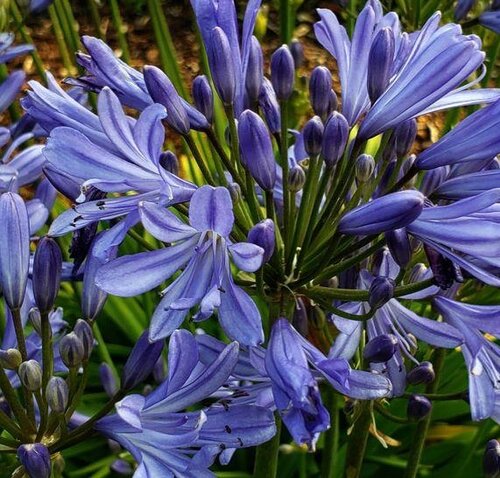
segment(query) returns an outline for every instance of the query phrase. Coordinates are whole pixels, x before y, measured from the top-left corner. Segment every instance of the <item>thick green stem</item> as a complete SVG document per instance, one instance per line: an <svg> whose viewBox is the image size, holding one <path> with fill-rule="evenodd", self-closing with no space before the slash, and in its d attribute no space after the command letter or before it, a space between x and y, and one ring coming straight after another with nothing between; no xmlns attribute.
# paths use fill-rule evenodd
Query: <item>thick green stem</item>
<svg viewBox="0 0 500 478"><path fill-rule="evenodd" d="M369 430L372 419L372 409L373 403L370 401L362 401L360 404L360 410L349 437L347 449L345 471L346 478L359 478L361 473L367 443L369 434Z"/></svg>
<svg viewBox="0 0 500 478"><path fill-rule="evenodd" d="M199 151L193 138L189 135L185 135L184 138L189 147L202 174L206 182L214 186L216 183L209 169Z"/></svg>
<svg viewBox="0 0 500 478"><path fill-rule="evenodd" d="M325 439L321 467L321 478L334 478L336 475L336 469L338 465L339 428L339 418L340 406L343 400L342 396L330 387L327 389L327 404L330 415L330 429L325 434Z"/></svg>
<svg viewBox="0 0 500 478"><path fill-rule="evenodd" d="M120 12L120 8L117 0L110 0L109 2L111 11L112 21L117 34L118 40L122 54L122 58L124 62L129 63L130 61L130 55L127 41L125 33L125 29Z"/></svg>
<svg viewBox="0 0 500 478"><path fill-rule="evenodd" d="M281 418L276 414L276 423L277 431L274 437L269 441L258 446L256 452L254 471L253 478L275 478L277 475L279 450L281 430Z"/></svg>

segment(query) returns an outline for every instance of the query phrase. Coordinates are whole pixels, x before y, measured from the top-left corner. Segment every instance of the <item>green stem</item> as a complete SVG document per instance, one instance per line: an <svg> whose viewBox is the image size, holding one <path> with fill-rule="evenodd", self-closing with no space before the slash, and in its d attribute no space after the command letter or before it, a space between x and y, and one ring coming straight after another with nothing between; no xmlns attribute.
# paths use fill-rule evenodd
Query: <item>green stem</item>
<svg viewBox="0 0 500 478"><path fill-rule="evenodd" d="M291 0L280 0L279 10L280 16L280 34L281 40L283 44L289 44L291 40L291 14L292 4Z"/></svg>
<svg viewBox="0 0 500 478"><path fill-rule="evenodd" d="M97 349L100 356L101 361L107 363L113 372L116 378L118 377L118 373L110 354L108 350L97 322L93 322L92 327L93 325L93 330L94 336L97 342Z"/></svg>
<svg viewBox="0 0 500 478"><path fill-rule="evenodd" d="M95 36L100 39L104 39L104 34L102 28L100 15L96 0L88 0L89 9L91 18L94 25L95 32Z"/></svg>
<svg viewBox="0 0 500 478"><path fill-rule="evenodd" d="M139 244L147 250L152 251L156 249L150 244L138 233L135 230L131 229L128 231L128 235L132 238Z"/></svg>
<svg viewBox="0 0 500 478"><path fill-rule="evenodd" d="M61 24L55 5L51 5L48 10L51 20L55 38L57 42L62 61L65 68L69 74L74 74L74 66L71 59L66 43L64 36L63 30Z"/></svg>
<svg viewBox="0 0 500 478"><path fill-rule="evenodd" d="M197 164L206 182L214 186L216 183L212 175L199 151L193 138L189 134L184 136L183 136L190 149Z"/></svg>
<svg viewBox="0 0 500 478"><path fill-rule="evenodd" d="M276 425L277 431L274 437L269 441L258 446L256 452L253 478L275 478L277 475L279 450L281 430L281 418L276 414Z"/></svg>
<svg viewBox="0 0 500 478"><path fill-rule="evenodd" d="M120 12L119 4L117 0L110 0L109 2L111 11L112 21L117 34L118 40L122 54L122 60L127 63L131 62L130 61L130 55L127 41L125 33L125 29Z"/></svg>
<svg viewBox="0 0 500 478"><path fill-rule="evenodd" d="M343 401L343 397L330 387L327 389L327 404L331 421L329 430L325 432L325 441L322 458L321 469L321 478L334 478L336 474L336 469L338 465L339 430L339 418L340 406Z"/></svg>
<svg viewBox="0 0 500 478"><path fill-rule="evenodd" d="M354 424L350 435L348 441L346 457L345 474L346 478L359 478L361 471L369 434L369 430L372 418L372 407L373 403L370 401L362 401L359 405L360 409L359 413Z"/></svg>

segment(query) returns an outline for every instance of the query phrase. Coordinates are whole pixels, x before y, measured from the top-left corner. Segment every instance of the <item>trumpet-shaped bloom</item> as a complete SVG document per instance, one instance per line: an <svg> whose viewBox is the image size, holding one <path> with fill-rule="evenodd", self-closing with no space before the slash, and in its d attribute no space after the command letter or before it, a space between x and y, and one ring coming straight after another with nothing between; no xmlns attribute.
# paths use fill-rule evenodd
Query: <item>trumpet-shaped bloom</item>
<svg viewBox="0 0 500 478"><path fill-rule="evenodd" d="M159 250L121 257L103 266L97 274L97 285L106 292L121 296L133 296L150 290L169 278L183 266L184 271L165 291L153 315L150 330L150 340L158 340L168 336L179 327L191 308L200 306L194 320L203 320L209 317L217 310L220 323L228 336L246 345L256 345L264 341L260 315L254 302L245 292L234 284L230 268L229 254L240 269L253 273L261 266L264 252L261 247L248 243L231 243L229 237L234 221L230 196L227 189L204 186L195 192L191 200L189 212L190 225L183 223L172 213L158 205L146 202L140 206L141 219L145 228L155 237L161 241L173 244L169 247ZM123 276L131 280L122 281Z"/></svg>
<svg viewBox="0 0 500 478"><path fill-rule="evenodd" d="M485 10L479 17L479 23L485 27L493 31L498 34L500 34L500 10Z"/></svg>
<svg viewBox="0 0 500 478"><path fill-rule="evenodd" d="M203 365L199 360L199 348L192 335L188 331L178 330L170 339L168 377L158 388L146 397L131 394L116 405L117 413L101 419L95 426L98 431L118 442L132 454L139 464L133 478L151 478L160 476L186 478L210 477L214 476L208 469L217 455L227 448L233 449L257 445L270 439L276 432L273 415L262 407L228 407L217 404L200 411L185 412L185 409L209 397L227 381L233 370L238 358L238 346L235 342L223 348L210 365Z"/></svg>

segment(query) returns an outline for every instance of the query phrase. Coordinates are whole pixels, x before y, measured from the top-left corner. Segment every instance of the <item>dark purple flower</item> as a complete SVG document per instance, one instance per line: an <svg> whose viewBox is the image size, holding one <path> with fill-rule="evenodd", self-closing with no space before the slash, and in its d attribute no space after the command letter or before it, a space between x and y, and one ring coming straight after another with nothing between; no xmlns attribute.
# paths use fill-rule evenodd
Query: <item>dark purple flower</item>
<svg viewBox="0 0 500 478"><path fill-rule="evenodd" d="M17 456L29 477L30 478L49 478L51 473L51 463L49 450L46 446L40 443L31 443L27 444L24 444L18 447Z"/></svg>
<svg viewBox="0 0 500 478"><path fill-rule="evenodd" d="M278 100L284 101L289 99L293 92L295 77L294 60L287 45L283 45L277 50L273 54L271 58L271 81Z"/></svg>

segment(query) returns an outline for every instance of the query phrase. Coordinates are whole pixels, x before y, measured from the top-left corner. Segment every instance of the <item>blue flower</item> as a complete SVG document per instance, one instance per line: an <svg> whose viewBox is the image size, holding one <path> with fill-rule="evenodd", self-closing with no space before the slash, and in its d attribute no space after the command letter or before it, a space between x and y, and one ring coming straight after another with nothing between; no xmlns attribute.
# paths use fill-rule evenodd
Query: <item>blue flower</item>
<svg viewBox="0 0 500 478"><path fill-rule="evenodd" d="M3 64L11 60L30 52L34 50L34 46L30 44L26 44L22 45L12 46L15 39L14 33L0 33L0 64Z"/></svg>
<svg viewBox="0 0 500 478"><path fill-rule="evenodd" d="M479 17L479 23L485 27L493 31L498 34L500 34L500 9L495 10L487 10L482 13Z"/></svg>
<svg viewBox="0 0 500 478"><path fill-rule="evenodd" d="M199 310L193 320L205 320L217 310L220 323L229 337L246 345L257 345L264 340L260 315L255 304L245 292L234 284L230 268L229 253L238 268L252 273L262 266L264 249L249 243L231 243L229 238L234 222L231 199L227 189L204 186L194 193L190 203L189 215L190 225L184 223L163 207L148 202L140 203L140 213L143 225L155 238L167 243L174 243L171 247L119 258L103 266L97 274L97 285L106 292L121 296L133 296L152 289L170 277L184 266L182 274L163 292L163 296L153 315L150 330L150 340L158 340L168 336L180 326L192 307L199 306ZM122 277L130 277L126 282Z"/></svg>

